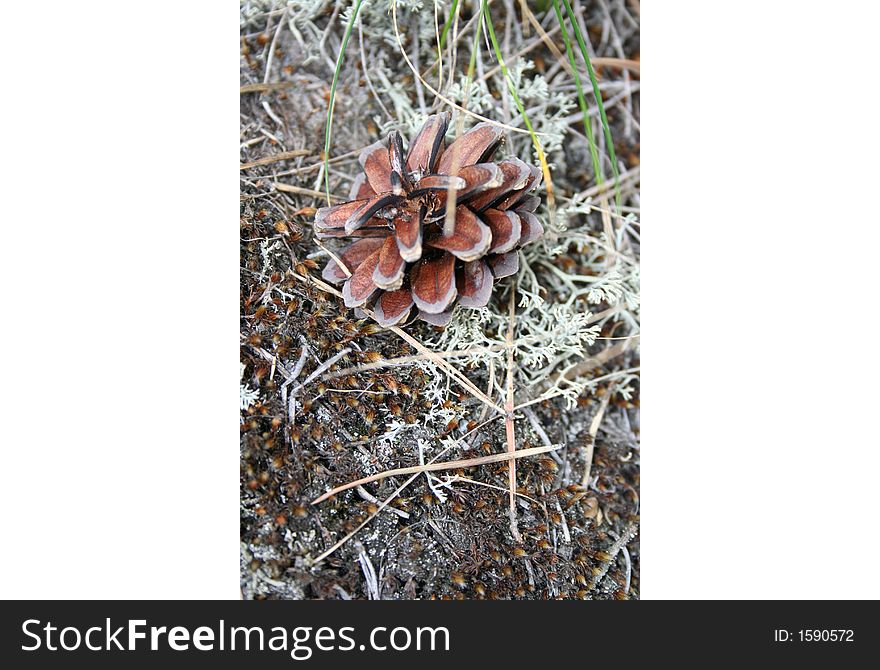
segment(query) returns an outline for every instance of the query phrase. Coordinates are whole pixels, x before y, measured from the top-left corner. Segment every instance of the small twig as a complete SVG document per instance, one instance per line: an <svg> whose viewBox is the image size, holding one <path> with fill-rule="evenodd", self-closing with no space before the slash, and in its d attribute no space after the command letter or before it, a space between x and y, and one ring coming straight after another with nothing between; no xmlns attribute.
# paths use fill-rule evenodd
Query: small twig
<svg viewBox="0 0 880 670"><path fill-rule="evenodd" d="M285 379L289 379L292 373L279 361L277 361L277 356L260 347L252 347L259 355L267 361L277 366L279 372Z"/></svg>
<svg viewBox="0 0 880 670"><path fill-rule="evenodd" d="M378 579L374 568L364 548L360 545L358 555L360 565L365 578L367 595L370 600L380 600Z"/></svg>
<svg viewBox="0 0 880 670"><path fill-rule="evenodd" d="M331 258L344 273L347 277L351 277L351 272L338 255L328 248L315 236L313 242ZM291 250L291 256L295 263L296 261Z"/></svg>
<svg viewBox="0 0 880 670"><path fill-rule="evenodd" d="M600 406L592 420L590 425L589 432L590 437L585 458L586 462L584 474L582 480L582 486L589 487L590 476L596 438L598 430L611 396L611 391L606 389L606 393L601 402Z"/></svg>
<svg viewBox="0 0 880 670"><path fill-rule="evenodd" d="M279 37L286 17L290 7L285 7L279 21L268 49L263 83L267 84L270 76L277 43Z"/></svg>
<svg viewBox="0 0 880 670"><path fill-rule="evenodd" d="M527 556L523 558L528 578L528 582L530 586L534 587L535 583L535 579L534 570L532 566L531 559Z"/></svg>
<svg viewBox="0 0 880 670"><path fill-rule="evenodd" d="M323 363L317 368L298 386L290 393L294 396L306 386L334 364L340 359L349 354L353 350L349 347L347 347Z"/></svg>
<svg viewBox="0 0 880 670"><path fill-rule="evenodd" d="M494 359L491 357L487 357L488 376L487 389L487 395L491 394L493 390L495 381L495 368ZM484 406L479 417L480 422L484 420L488 409L488 407Z"/></svg>
<svg viewBox="0 0 880 670"><path fill-rule="evenodd" d="M524 413L535 431L536 431L544 444L547 445L551 444L549 437L540 422L535 412L530 408L526 408ZM551 453L551 455L558 463L562 464L562 460L557 453Z"/></svg>
<svg viewBox="0 0 880 670"><path fill-rule="evenodd" d="M419 22L420 16L416 13L412 13L412 28L414 35L412 41L414 54L413 59L416 70L420 70L420 53L419 30ZM427 115L424 92L420 81L416 78L416 93L420 111L423 116Z"/></svg>
<svg viewBox="0 0 880 670"><path fill-rule="evenodd" d="M443 359L427 348L420 342L398 327L393 325L390 330L406 341L437 364L464 387L473 395L491 408L504 415L504 410L496 404L459 371ZM364 309L366 313L375 319L372 311Z"/></svg>
<svg viewBox="0 0 880 670"><path fill-rule="evenodd" d="M378 515L393 500L408 486L418 477L420 473L416 473L412 475L391 494L380 503L377 510L370 515L351 531L316 558L308 563L313 566L324 560L342 546ZM435 462L460 442L451 443L434 456L430 463ZM467 436L467 433L462 439Z"/></svg>
<svg viewBox="0 0 880 670"><path fill-rule="evenodd" d="M299 358L292 372L286 376L286 381L281 385L282 400L282 404L288 408L288 414L291 425L295 424L295 395L288 398L288 385L297 379L301 373L304 367L310 352L309 348L303 337L303 344Z"/></svg>
<svg viewBox="0 0 880 670"><path fill-rule="evenodd" d="M446 495L439 490L439 486L442 486L442 481L428 471L424 472L426 481L429 488L431 490L441 503L446 502ZM423 466L425 462L424 459L424 444L422 440L418 440L417 444L419 459L419 465ZM439 485L435 484L435 480L441 484Z"/></svg>
<svg viewBox="0 0 880 670"><path fill-rule="evenodd" d="M568 526L566 518L558 498L555 498L555 503L556 507L561 519L563 534L564 539L565 543L571 543L571 538L570 531Z"/></svg>
<svg viewBox="0 0 880 670"><path fill-rule="evenodd" d="M624 589L624 593L628 595L630 589L632 572L632 563L630 555L628 549L624 545L621 550L624 556L626 564L625 582Z"/></svg>
<svg viewBox="0 0 880 670"><path fill-rule="evenodd" d="M587 591L590 591L600 584L622 548L630 542L638 532L638 526L635 522L631 522L627 527L621 536L612 546L608 551L609 556L602 564L599 570L595 575L587 587Z"/></svg>
<svg viewBox="0 0 880 670"><path fill-rule="evenodd" d="M302 345L300 356L296 364L290 374L290 379L293 380L297 379L301 373L305 365L309 352L309 348L304 338L303 339L303 347Z"/></svg>
<svg viewBox="0 0 880 670"><path fill-rule="evenodd" d="M376 504L380 503L379 499L374 496L361 486L359 486L355 488L360 497L369 502ZM388 511L393 513L404 519L409 519L409 513L389 505L387 507Z"/></svg>

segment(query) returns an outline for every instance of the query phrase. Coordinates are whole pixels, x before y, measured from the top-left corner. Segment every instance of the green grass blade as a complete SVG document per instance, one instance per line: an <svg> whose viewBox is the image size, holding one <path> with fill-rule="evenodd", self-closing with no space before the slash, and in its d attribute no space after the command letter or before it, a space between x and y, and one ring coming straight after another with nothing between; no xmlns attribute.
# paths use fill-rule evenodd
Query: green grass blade
<svg viewBox="0 0 880 670"><path fill-rule="evenodd" d="M526 112L523 104L516 90L516 86L504 60L495 33L490 11L488 7L488 0L482 0L482 6L481 11L486 21L487 31L500 68L508 83L508 88L536 149L545 181L550 219L554 219L555 201L551 177L545 153L541 144L536 135L531 122Z"/></svg>
<svg viewBox="0 0 880 670"><path fill-rule="evenodd" d="M459 0L453 0L449 15L446 21L441 34L440 43L440 49L443 49L448 32L454 20L459 2Z"/></svg>
<svg viewBox="0 0 880 670"><path fill-rule="evenodd" d="M563 0L574 33L587 68L596 101L609 155L615 182L615 198L618 211L620 207L620 187L619 172L613 142L596 76L586 46L580 27L576 20L569 0Z"/></svg>
<svg viewBox="0 0 880 670"><path fill-rule="evenodd" d="M576 87L578 102L583 115L584 130L587 138L595 177L598 185L604 182L597 146L592 131L586 99L584 93L578 65L576 61L570 37L558 0L553 0L553 7L559 22L568 60L571 67Z"/></svg>
<svg viewBox="0 0 880 670"><path fill-rule="evenodd" d="M462 95L462 109L467 107L476 64L476 58L482 31L482 11L481 9L480 20L477 24L472 45L469 63ZM444 225L444 234L451 234L454 229L457 194L455 188L449 190L447 197L446 215ZM456 135L460 135L463 127L463 117L459 113L456 129ZM456 165L457 155L453 149L453 165ZM454 81L454 73L450 73L450 81Z"/></svg>
<svg viewBox="0 0 880 670"><path fill-rule="evenodd" d="M462 102L463 107L467 105L470 87L472 85L476 62L476 57L482 33L483 24L482 19L478 22L476 29L473 42L471 48L468 70L467 69L465 91Z"/></svg>
<svg viewBox="0 0 880 670"><path fill-rule="evenodd" d="M327 116L325 127L324 166L325 188L328 206L330 203L329 168L329 155L332 131L332 119L335 106L335 97L338 80L344 58L345 51L363 0L356 0L354 10L347 26L339 52L331 85Z"/></svg>

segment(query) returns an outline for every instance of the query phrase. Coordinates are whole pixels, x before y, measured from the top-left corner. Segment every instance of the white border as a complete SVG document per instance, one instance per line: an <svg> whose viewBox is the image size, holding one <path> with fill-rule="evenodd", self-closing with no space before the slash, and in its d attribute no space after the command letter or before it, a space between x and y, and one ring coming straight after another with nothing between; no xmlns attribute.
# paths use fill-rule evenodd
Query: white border
<svg viewBox="0 0 880 670"><path fill-rule="evenodd" d="M880 571L876 570L879 448L874 421L878 377L877 316L878 219L876 211L878 138L877 95L869 73L876 60L876 10L868 3L693 2L642 3L643 324L642 353L642 593L644 598L875 598L880 596Z"/></svg>
<svg viewBox="0 0 880 670"><path fill-rule="evenodd" d="M16 3L3 10L7 36L2 110L5 147L2 286L4 294L3 509L3 598L238 598L238 196L238 21L234 6L175 2L129 4L105 1Z"/></svg>

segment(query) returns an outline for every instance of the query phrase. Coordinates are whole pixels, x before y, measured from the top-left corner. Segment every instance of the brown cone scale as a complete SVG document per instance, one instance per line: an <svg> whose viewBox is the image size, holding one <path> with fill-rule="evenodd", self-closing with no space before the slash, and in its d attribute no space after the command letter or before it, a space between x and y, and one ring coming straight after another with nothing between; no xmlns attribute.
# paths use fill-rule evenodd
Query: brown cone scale
<svg viewBox="0 0 880 670"><path fill-rule="evenodd" d="M455 305L477 309L489 304L494 280L516 274L519 267L519 248L540 238L544 230L535 212L540 202L534 192L540 184L540 170L514 157L495 162L492 157L504 140L501 127L482 121L450 143L445 139L450 120L447 112L428 117L407 148L398 132L365 148L358 159L363 172L356 176L349 190L350 201L316 210L315 233L318 238L349 238L349 244L335 252L351 274L350 278L333 259L325 266L322 277L333 284L341 282L345 305L355 309L372 309L378 324L389 328L416 317L441 328L450 322ZM455 213L445 211L454 198Z"/></svg>

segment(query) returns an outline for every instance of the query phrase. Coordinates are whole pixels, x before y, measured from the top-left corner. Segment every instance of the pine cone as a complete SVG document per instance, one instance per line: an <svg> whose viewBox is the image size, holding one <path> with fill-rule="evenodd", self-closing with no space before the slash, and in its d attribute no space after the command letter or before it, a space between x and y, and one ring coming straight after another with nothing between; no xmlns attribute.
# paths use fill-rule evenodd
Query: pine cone
<svg viewBox="0 0 880 670"><path fill-rule="evenodd" d="M359 161L364 171L353 181L349 202L317 210L314 225L318 238L344 237L357 239L340 253L340 258L352 274L350 279L332 259L322 273L326 282L344 282L342 290L346 306L356 308L372 303L377 321L385 327L402 323L416 306L419 319L444 327L450 320L455 303L474 309L488 304L494 280L518 272L518 248L539 238L544 231L534 212L541 199L530 194L540 182L540 170L515 158L489 162L502 140L501 129L483 121L444 148L449 119L448 112L428 117L405 154L400 134L394 130L387 139L363 149ZM455 190L456 202L453 233L443 234L450 188Z"/></svg>

